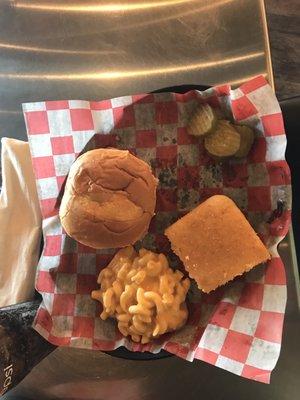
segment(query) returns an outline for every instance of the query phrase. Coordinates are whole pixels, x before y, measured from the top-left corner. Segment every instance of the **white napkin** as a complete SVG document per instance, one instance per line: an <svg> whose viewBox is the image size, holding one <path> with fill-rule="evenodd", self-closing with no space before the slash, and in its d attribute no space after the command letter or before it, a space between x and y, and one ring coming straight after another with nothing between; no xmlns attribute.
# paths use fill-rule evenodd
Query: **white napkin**
<svg viewBox="0 0 300 400"><path fill-rule="evenodd" d="M0 196L0 307L13 304L33 299L34 287L36 268L38 262L41 232L41 216L28 143L19 140L7 138L1 139L2 147L1 157L2 173L2 190Z"/></svg>

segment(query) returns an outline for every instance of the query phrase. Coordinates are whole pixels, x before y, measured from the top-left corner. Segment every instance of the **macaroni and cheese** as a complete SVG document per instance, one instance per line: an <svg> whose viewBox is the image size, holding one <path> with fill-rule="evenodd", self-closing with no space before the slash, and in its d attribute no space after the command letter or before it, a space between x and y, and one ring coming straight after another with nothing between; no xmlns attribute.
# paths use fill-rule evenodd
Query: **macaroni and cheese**
<svg viewBox="0 0 300 400"><path fill-rule="evenodd" d="M168 259L162 254L157 254L142 248L137 254L133 247L129 246L119 251L107 267L100 272L97 282L101 285L100 289L92 292L91 296L102 303L103 309L100 317L104 320L110 317L116 318L118 322L118 328L124 336L131 336L132 340L136 342L147 343L151 340L167 332L173 331L183 326L187 319L188 313L185 301L186 295L190 285L189 279L184 277L181 271L173 271L169 266Z"/></svg>

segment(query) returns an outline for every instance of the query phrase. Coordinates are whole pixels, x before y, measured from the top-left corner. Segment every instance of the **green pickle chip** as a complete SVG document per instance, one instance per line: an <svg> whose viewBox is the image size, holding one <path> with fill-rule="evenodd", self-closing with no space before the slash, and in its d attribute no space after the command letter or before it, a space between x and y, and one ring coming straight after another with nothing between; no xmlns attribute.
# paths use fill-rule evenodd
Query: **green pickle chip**
<svg viewBox="0 0 300 400"><path fill-rule="evenodd" d="M204 145L209 154L213 157L223 158L232 156L236 154L240 147L240 135L230 122L225 120L219 120L215 130L211 133L205 137Z"/></svg>
<svg viewBox="0 0 300 400"><path fill-rule="evenodd" d="M238 158L242 158L247 156L253 144L254 138L254 133L252 129L250 127L246 126L238 125L234 125L235 129L237 130L240 135L240 145L239 150L233 155Z"/></svg>
<svg viewBox="0 0 300 400"><path fill-rule="evenodd" d="M216 115L213 109L207 104L200 104L197 108L190 121L187 128L188 133L191 135L200 137L212 132L216 126L218 120Z"/></svg>

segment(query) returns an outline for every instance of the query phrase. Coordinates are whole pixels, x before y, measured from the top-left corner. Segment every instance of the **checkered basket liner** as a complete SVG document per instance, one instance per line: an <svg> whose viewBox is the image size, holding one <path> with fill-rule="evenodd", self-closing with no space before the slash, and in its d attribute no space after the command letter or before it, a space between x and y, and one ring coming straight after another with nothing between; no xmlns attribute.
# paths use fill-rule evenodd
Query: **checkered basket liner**
<svg viewBox="0 0 300 400"><path fill-rule="evenodd" d="M286 278L283 264L277 252L277 245L288 232L290 221L291 193L289 168L284 158L286 139L281 111L272 89L260 75L232 91L229 85L211 88L203 92L193 90L184 94L164 93L128 96L102 101L47 101L23 104L23 108L43 220L44 248L38 266L36 288L42 295L43 299L33 326L42 336L55 345L105 350L113 350L124 344L128 350L158 352L163 349L189 361L202 360L244 377L267 383L279 357L286 298ZM96 278L99 272L113 256L115 250L97 251L74 241L62 229L58 215L59 205L69 168L80 153L98 147L115 147L128 150L150 164L160 182L157 193L157 213L151 223L148 236L138 245L168 254L173 265L178 266L170 251L169 243L163 233L167 226L209 196L222 193L232 198L245 214L273 255L267 265L255 268L251 272L208 295L201 293L194 285L189 294L189 319L185 327L176 333L165 335L149 344L143 345L134 343L119 333L113 320L103 321L99 318L100 304L90 298L91 291L97 287ZM199 139L187 135L186 126L191 113L197 103L207 102L226 117L255 128L256 137L253 147L247 159L218 164L208 157Z"/></svg>

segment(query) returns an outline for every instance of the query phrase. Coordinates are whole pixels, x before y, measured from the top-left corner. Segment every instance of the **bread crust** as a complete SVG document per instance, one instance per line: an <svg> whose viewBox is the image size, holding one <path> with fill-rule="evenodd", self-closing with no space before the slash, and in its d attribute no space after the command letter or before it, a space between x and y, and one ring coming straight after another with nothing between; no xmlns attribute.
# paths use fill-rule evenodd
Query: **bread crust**
<svg viewBox="0 0 300 400"><path fill-rule="evenodd" d="M216 195L211 197L166 229L165 233L171 243L172 249L179 257L183 263L190 277L195 279L199 288L207 293L224 284L270 258L270 254L243 214L231 199L223 195Z"/></svg>
<svg viewBox="0 0 300 400"><path fill-rule="evenodd" d="M67 179L64 193L60 207L59 214L62 225L68 235L85 245L98 249L124 247L134 243L146 234L155 209L157 180L153 175L148 164L134 156L126 150L110 149L96 149L87 152L80 156L72 165Z"/></svg>

